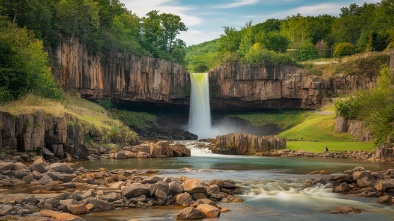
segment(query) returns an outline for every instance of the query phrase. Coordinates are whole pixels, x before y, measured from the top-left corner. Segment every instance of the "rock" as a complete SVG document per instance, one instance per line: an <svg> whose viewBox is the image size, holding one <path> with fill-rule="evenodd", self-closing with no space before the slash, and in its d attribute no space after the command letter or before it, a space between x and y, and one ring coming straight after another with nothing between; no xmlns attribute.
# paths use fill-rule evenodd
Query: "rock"
<svg viewBox="0 0 394 221"><path fill-rule="evenodd" d="M158 182L158 181L162 181L162 178L154 176L153 177L149 177L145 179L140 183L145 184L154 184Z"/></svg>
<svg viewBox="0 0 394 221"><path fill-rule="evenodd" d="M28 175L31 175L31 171L28 169L24 169L20 170L17 170L12 172L12 175L16 178L20 179Z"/></svg>
<svg viewBox="0 0 394 221"><path fill-rule="evenodd" d="M286 141L284 138L280 138L275 136L265 136L261 137L245 133L232 133L225 135L216 137L216 148L212 151L216 153L221 153L241 155L250 155L254 154L258 152L266 152L275 149L284 149L286 146Z"/></svg>
<svg viewBox="0 0 394 221"><path fill-rule="evenodd" d="M371 179L372 177L371 172L369 171L357 171L353 173L353 180L356 180L361 179L365 177L368 177L366 178Z"/></svg>
<svg viewBox="0 0 394 221"><path fill-rule="evenodd" d="M217 206L216 202L213 201L208 199L199 199L195 201L191 206L196 207L201 204L207 204L213 206L217 207L215 206Z"/></svg>
<svg viewBox="0 0 394 221"><path fill-rule="evenodd" d="M47 172L48 171L51 170L62 173L73 173L74 171L74 169L69 166L65 163L53 163L46 167Z"/></svg>
<svg viewBox="0 0 394 221"><path fill-rule="evenodd" d="M32 174L34 179L38 180L42 178L44 175L45 174L41 174L41 173L36 171L32 171L32 173L30 174Z"/></svg>
<svg viewBox="0 0 394 221"><path fill-rule="evenodd" d="M28 174L30 175L27 175L21 179L27 184L30 184L34 179L34 178L32 174Z"/></svg>
<svg viewBox="0 0 394 221"><path fill-rule="evenodd" d="M190 193L207 193L207 188L206 190L207 185L204 181L197 179L192 178L190 179L186 179L183 184L184 191Z"/></svg>
<svg viewBox="0 0 394 221"><path fill-rule="evenodd" d="M369 180L368 176L366 176L360 179L357 179L357 186L361 188L372 186L372 181Z"/></svg>
<svg viewBox="0 0 394 221"><path fill-rule="evenodd" d="M167 200L167 194L163 191L160 189L156 189L154 196L159 199L162 199L163 201Z"/></svg>
<svg viewBox="0 0 394 221"><path fill-rule="evenodd" d="M149 185L136 183L122 188L122 196L128 198L132 198L137 197L142 195L149 196L150 192Z"/></svg>
<svg viewBox="0 0 394 221"><path fill-rule="evenodd" d="M159 181L155 184L150 185L150 195L153 196L154 196L154 195L158 189L162 191L162 192L166 194L166 196L169 195L169 184L163 181Z"/></svg>
<svg viewBox="0 0 394 221"><path fill-rule="evenodd" d="M338 181L347 182L351 181L352 177L348 174L337 174L332 176L331 176L330 180L335 181L340 180Z"/></svg>
<svg viewBox="0 0 394 221"><path fill-rule="evenodd" d="M54 153L53 153L48 149L44 147L42 147L42 153L43 157L47 160L51 160L54 159L54 155L55 157Z"/></svg>
<svg viewBox="0 0 394 221"><path fill-rule="evenodd" d="M378 191L385 192L391 189L394 189L394 179L388 179L384 180L381 180L377 182L374 186L374 188Z"/></svg>
<svg viewBox="0 0 394 221"><path fill-rule="evenodd" d="M73 204L68 206L68 210L69 210L71 214L77 215L80 214L84 214L88 212L85 206L85 204Z"/></svg>
<svg viewBox="0 0 394 221"><path fill-rule="evenodd" d="M53 179L47 175L45 175L40 179L39 178L38 182L44 185L46 185L54 181L53 180Z"/></svg>
<svg viewBox="0 0 394 221"><path fill-rule="evenodd" d="M0 171L10 170L14 170L14 163L12 162L8 162L0 161Z"/></svg>
<svg viewBox="0 0 394 221"><path fill-rule="evenodd" d="M64 220L71 221L84 220L79 217L68 213L64 213L51 210L45 210L45 209L40 211L40 216L44 217L48 217L53 219L56 220L61 220L66 221Z"/></svg>
<svg viewBox="0 0 394 221"><path fill-rule="evenodd" d="M47 164L43 159L42 157L38 157L33 163L30 167L31 170L34 171L41 173L43 173L47 172L46 168Z"/></svg>
<svg viewBox="0 0 394 221"><path fill-rule="evenodd" d="M89 204L93 205L93 207L91 207L90 211L103 211L110 210L114 209L114 204L109 202L104 201L104 200L94 198L91 198L87 199L86 203Z"/></svg>
<svg viewBox="0 0 394 221"><path fill-rule="evenodd" d="M379 197L378 202L382 204L391 205L392 203L392 196L390 195L387 195Z"/></svg>
<svg viewBox="0 0 394 221"><path fill-rule="evenodd" d="M125 152L121 151L116 153L115 152L114 158L117 159L126 159L126 155Z"/></svg>
<svg viewBox="0 0 394 221"><path fill-rule="evenodd" d="M194 200L202 199L206 199L207 197L207 195L203 193L194 193L193 192L192 197Z"/></svg>
<svg viewBox="0 0 394 221"><path fill-rule="evenodd" d="M204 213L206 217L211 218L216 218L220 216L220 209L216 207L212 206L208 204L201 204L197 206L197 209L203 213Z"/></svg>
<svg viewBox="0 0 394 221"><path fill-rule="evenodd" d="M344 206L340 207L334 210L329 211L329 213L334 214L340 214L357 213L361 213L361 209L359 209L347 206Z"/></svg>
<svg viewBox="0 0 394 221"><path fill-rule="evenodd" d="M335 188L335 192L348 192L349 190L349 185L345 182L342 183Z"/></svg>
<svg viewBox="0 0 394 221"><path fill-rule="evenodd" d="M193 201L192 197L189 193L185 192L186 193L181 193L175 196L175 202L180 205L190 205Z"/></svg>
<svg viewBox="0 0 394 221"><path fill-rule="evenodd" d="M14 206L8 205L3 205L5 204L1 205L0 203L0 216L3 216L11 214L11 210L12 212L14 208L12 207Z"/></svg>
<svg viewBox="0 0 394 221"><path fill-rule="evenodd" d="M206 217L204 213L203 213L199 210L193 207L187 207L182 210L176 215L176 219L179 220L189 220L198 219L202 219Z"/></svg>
<svg viewBox="0 0 394 221"><path fill-rule="evenodd" d="M173 181L169 183L169 190L172 195L176 195L184 192L184 188L183 187L181 183L180 185L180 183L176 181Z"/></svg>
<svg viewBox="0 0 394 221"><path fill-rule="evenodd" d="M61 181L65 183L71 182L76 176L75 174L67 174L56 172L47 172L47 175L52 178L52 179L56 181L57 180Z"/></svg>
<svg viewBox="0 0 394 221"><path fill-rule="evenodd" d="M24 170L28 170L28 166L27 168L23 163L19 162L16 162L14 165L14 166L13 170L15 171ZM1 167L0 165L0 169L1 171Z"/></svg>
<svg viewBox="0 0 394 221"><path fill-rule="evenodd" d="M220 188L216 185L209 185L207 189L208 194L216 194L220 192Z"/></svg>

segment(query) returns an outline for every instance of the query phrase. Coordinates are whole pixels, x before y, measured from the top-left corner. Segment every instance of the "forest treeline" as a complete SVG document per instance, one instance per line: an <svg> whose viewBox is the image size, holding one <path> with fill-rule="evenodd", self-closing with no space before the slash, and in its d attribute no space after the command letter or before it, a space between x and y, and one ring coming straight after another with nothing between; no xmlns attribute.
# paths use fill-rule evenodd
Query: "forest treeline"
<svg viewBox="0 0 394 221"><path fill-rule="evenodd" d="M339 57L363 52L380 51L394 47L394 0L383 0L377 4L366 3L362 5L352 4L347 7L341 8L339 17L329 15L309 16L304 16L300 14L289 16L285 19L269 19L262 23L254 25L249 21L239 31L234 27L224 27L224 32L219 39L187 47L187 61L189 70L197 72L204 72L215 66L227 61L241 61L251 63L270 63L279 64L321 58Z"/></svg>
<svg viewBox="0 0 394 221"><path fill-rule="evenodd" d="M48 53L54 52L61 42L74 38L78 38L79 42L85 45L92 55L98 55L105 59L109 54L128 53L138 56L151 56L179 63L185 65L185 43L176 36L182 31L188 30L178 15L167 13L161 13L155 10L151 11L141 18L128 9L118 0L0 0L0 103L16 99L25 94L32 92L40 96L61 99L62 95L53 79L51 73Z"/></svg>

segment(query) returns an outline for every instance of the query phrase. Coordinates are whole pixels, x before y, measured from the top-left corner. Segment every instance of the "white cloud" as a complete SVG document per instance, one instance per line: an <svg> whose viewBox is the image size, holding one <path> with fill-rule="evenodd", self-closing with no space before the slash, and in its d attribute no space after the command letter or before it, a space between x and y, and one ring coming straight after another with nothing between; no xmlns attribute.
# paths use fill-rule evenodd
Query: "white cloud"
<svg viewBox="0 0 394 221"><path fill-rule="evenodd" d="M186 27L197 25L202 23L203 19L199 17L190 15L190 11L194 8L180 5L179 1L167 0L148 0L144 1L138 0L121 0L121 2L125 4L126 8L130 10L134 13L140 17L144 17L147 13L153 10L157 10L161 13L170 13L181 17L183 22L185 23Z"/></svg>
<svg viewBox="0 0 394 221"><path fill-rule="evenodd" d="M237 0L233 2L228 4L222 4L214 6L214 8L235 8L244 6L249 5L253 5L259 2L259 0Z"/></svg>

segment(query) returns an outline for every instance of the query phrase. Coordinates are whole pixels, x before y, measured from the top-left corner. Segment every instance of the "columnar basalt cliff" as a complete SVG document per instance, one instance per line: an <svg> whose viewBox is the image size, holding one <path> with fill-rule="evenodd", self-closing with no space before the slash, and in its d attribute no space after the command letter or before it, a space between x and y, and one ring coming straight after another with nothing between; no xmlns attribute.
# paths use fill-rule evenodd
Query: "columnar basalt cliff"
<svg viewBox="0 0 394 221"><path fill-rule="evenodd" d="M324 99L336 94L346 94L354 90L361 89L368 89L376 86L376 77L368 77L349 75L339 75L333 78L316 76L304 76L302 69L292 66L285 65L279 66L256 64L228 63L210 71L210 89L212 97L211 101L211 106L215 109L248 109L271 108L279 109L284 108L295 108L314 109L320 107L323 103Z"/></svg>
<svg viewBox="0 0 394 221"><path fill-rule="evenodd" d="M60 68L56 72L56 78L63 88L79 91L83 97L95 100L104 99L110 99L114 101L141 102L188 105L190 90L190 76L179 64L150 57L139 57L125 54L109 53L102 57L90 55L86 47L78 42L78 39L73 38L68 41L63 42L55 54L60 64ZM368 89L376 86L376 77L372 77L348 75L339 75L334 77L306 76L301 69L294 66L284 65L279 66L264 64L246 64L233 62L222 65L210 71L210 82L211 108L218 110L240 110L270 108L272 109L293 108L314 109L319 107L324 103L324 99L337 94L345 94L357 89Z"/></svg>
<svg viewBox="0 0 394 221"><path fill-rule="evenodd" d="M139 57L131 55L121 54L108 54L102 57L90 55L86 47L78 42L78 39L73 38L68 41L62 42L56 53L61 68L56 72L56 78L63 88L79 91L84 97L95 100L102 99L107 99L129 101L135 101L176 104L187 104L188 100L190 81L189 75L179 64L150 57Z"/></svg>

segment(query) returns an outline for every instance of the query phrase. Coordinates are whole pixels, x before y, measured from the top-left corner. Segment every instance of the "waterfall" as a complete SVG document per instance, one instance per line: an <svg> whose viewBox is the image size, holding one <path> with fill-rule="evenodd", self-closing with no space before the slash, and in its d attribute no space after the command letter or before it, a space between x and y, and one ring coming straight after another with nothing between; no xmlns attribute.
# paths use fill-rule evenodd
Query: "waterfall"
<svg viewBox="0 0 394 221"><path fill-rule="evenodd" d="M209 92L209 78L208 73L190 73L191 85L191 95L189 119L189 131L197 135L199 139L206 138L210 138L215 134L212 134L211 115L210 109Z"/></svg>

